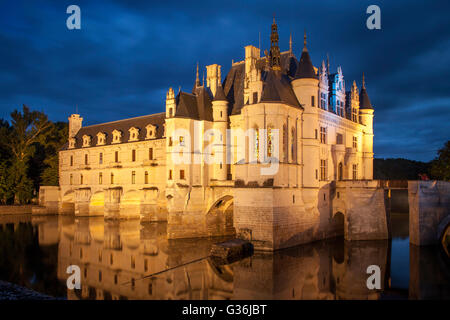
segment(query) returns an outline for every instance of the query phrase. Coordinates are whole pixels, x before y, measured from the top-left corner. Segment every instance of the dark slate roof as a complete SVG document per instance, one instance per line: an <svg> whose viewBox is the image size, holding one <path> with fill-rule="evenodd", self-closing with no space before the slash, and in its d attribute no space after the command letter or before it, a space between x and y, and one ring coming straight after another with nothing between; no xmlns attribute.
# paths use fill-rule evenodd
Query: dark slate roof
<svg viewBox="0 0 450 320"><path fill-rule="evenodd" d="M309 53L305 48L302 52L299 64L295 76L296 79L307 78L319 79L314 69Z"/></svg>
<svg viewBox="0 0 450 320"><path fill-rule="evenodd" d="M360 109L373 109L373 108L370 101L369 97L365 88L366 87L362 87L359 98L360 98Z"/></svg>
<svg viewBox="0 0 450 320"><path fill-rule="evenodd" d="M221 85L219 85L216 90L216 93L214 97L214 101L227 101L223 88Z"/></svg>
<svg viewBox="0 0 450 320"><path fill-rule="evenodd" d="M97 135L100 131L106 134L106 141L105 145L110 145L113 137L112 133L114 130L118 130L122 132L122 143L128 143L130 133L129 132L129 128L135 127L139 129L139 135L138 137L139 141L144 141L147 133L145 127L149 124L156 126L156 138L162 138L164 133L165 113L157 113L159 114L154 114L105 123L82 127L75 136L76 140L75 148L81 148L83 143L82 137L85 135L91 136L91 147L97 147ZM62 150L66 150L68 147L68 142L63 146Z"/></svg>
<svg viewBox="0 0 450 320"><path fill-rule="evenodd" d="M244 97L243 95L244 91L245 63L241 63L233 65L226 77L223 86L224 92L229 103L228 115L239 114L244 104ZM285 80L294 78L297 68L298 62L295 56L289 52L283 52L281 55L281 73L288 77L284 77L283 83L286 84ZM264 70L266 66L265 57L261 57L257 62L256 67L262 70Z"/></svg>
<svg viewBox="0 0 450 320"><path fill-rule="evenodd" d="M292 88L289 77L281 72L277 71L270 70L268 71L264 71L262 76L263 84L262 96L260 102L279 102L293 106L301 108L300 104Z"/></svg>
<svg viewBox="0 0 450 320"><path fill-rule="evenodd" d="M176 112L174 117L183 118L189 118L199 120L213 121L212 112L212 95L209 89L207 89L202 86L200 87L194 88L194 92L193 94L182 92L179 93L176 98Z"/></svg>

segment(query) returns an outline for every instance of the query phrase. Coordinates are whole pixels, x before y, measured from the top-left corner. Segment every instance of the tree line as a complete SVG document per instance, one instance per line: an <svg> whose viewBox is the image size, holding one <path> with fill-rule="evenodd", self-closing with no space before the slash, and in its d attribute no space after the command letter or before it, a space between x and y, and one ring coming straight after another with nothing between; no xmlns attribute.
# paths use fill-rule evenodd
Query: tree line
<svg viewBox="0 0 450 320"><path fill-rule="evenodd" d="M439 150L435 159L429 162L423 162L399 158L393 159L374 159L374 179L391 180L410 180L431 179L447 181L450 181L450 141L447 141L444 145L444 147Z"/></svg>
<svg viewBox="0 0 450 320"><path fill-rule="evenodd" d="M67 141L68 131L68 124L64 122L55 122L49 121L47 115L42 112L31 110L24 104L22 110L14 110L10 115L10 122L0 118L0 204L29 204L37 194L40 185L50 185L57 186L59 182L58 171L58 152Z"/></svg>

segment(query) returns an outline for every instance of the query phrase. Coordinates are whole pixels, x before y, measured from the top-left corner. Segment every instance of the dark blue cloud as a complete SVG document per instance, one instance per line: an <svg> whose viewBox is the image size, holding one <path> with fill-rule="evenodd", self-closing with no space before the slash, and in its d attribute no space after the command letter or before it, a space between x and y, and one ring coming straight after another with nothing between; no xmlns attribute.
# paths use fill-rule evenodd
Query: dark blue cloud
<svg viewBox="0 0 450 320"><path fill-rule="evenodd" d="M308 35L308 45L314 65L318 66L329 53L332 69L341 65L348 87L354 79L360 85L361 72L365 72L368 91L375 108L375 152L377 157L404 157L420 160L431 160L450 135L450 20L447 16L450 6L449 1L296 1L147 1L48 1L7 1L0 3L0 117L7 118L10 112L24 103L35 109L44 110L52 120L66 120L68 115L78 109L85 119L85 124L90 124L163 111L165 94L169 86L187 91L192 88L197 60L203 66L213 63L222 64L224 77L233 60L243 60L245 44L259 45L259 32L262 49L268 48L271 20L275 12L279 27L281 50L288 50L289 33L293 33L295 54L300 55L304 28ZM80 5L82 14L82 30L68 31L65 24L67 18L66 9L71 4ZM367 15L365 11L369 4L377 4L381 7L382 29L370 31L365 26Z"/></svg>

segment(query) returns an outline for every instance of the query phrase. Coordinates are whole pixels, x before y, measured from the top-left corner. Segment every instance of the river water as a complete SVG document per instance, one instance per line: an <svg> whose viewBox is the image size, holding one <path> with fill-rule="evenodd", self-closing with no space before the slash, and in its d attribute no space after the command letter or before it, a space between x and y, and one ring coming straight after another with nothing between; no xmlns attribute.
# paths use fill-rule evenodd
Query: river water
<svg viewBox="0 0 450 320"><path fill-rule="evenodd" d="M408 214L392 214L392 240L347 242L340 238L317 242L271 253L256 252L252 256L227 264L221 264L208 258L211 245L224 239L166 240L166 223L142 223L138 220L126 221L105 221L101 218L78 218L67 216L0 216L0 279L21 285L49 295L71 299L335 299L450 299L450 259L441 247L417 247L409 244L408 233ZM67 268L72 265L80 267L81 290L68 290L66 284ZM370 264L380 267L380 289L367 289L367 268Z"/></svg>

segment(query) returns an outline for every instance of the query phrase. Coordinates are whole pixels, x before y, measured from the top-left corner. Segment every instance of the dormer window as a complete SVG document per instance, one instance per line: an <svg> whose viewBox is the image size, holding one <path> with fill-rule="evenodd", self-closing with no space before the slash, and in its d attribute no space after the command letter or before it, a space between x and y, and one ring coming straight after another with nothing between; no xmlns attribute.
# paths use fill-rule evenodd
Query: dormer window
<svg viewBox="0 0 450 320"><path fill-rule="evenodd" d="M83 135L83 147L90 147L91 145L91 136L87 135Z"/></svg>
<svg viewBox="0 0 450 320"><path fill-rule="evenodd" d="M118 130L115 129L112 133L113 135L113 139L112 143L121 143L122 132Z"/></svg>
<svg viewBox="0 0 450 320"><path fill-rule="evenodd" d="M156 138L156 126L152 125L153 124L148 124L146 127L147 132L146 133L146 139L152 139Z"/></svg>
<svg viewBox="0 0 450 320"><path fill-rule="evenodd" d="M139 130L140 129L133 127L129 129L129 141L137 141L139 136Z"/></svg>
<svg viewBox="0 0 450 320"><path fill-rule="evenodd" d="M106 134L102 132L98 132L100 133L97 133L97 145L104 145L106 142Z"/></svg>
<svg viewBox="0 0 450 320"><path fill-rule="evenodd" d="M76 139L74 138L69 138L69 148L75 148Z"/></svg>

